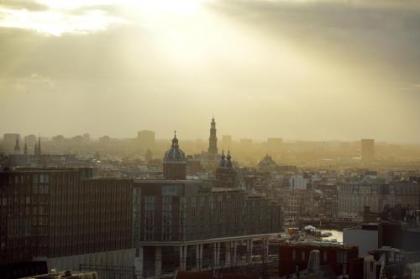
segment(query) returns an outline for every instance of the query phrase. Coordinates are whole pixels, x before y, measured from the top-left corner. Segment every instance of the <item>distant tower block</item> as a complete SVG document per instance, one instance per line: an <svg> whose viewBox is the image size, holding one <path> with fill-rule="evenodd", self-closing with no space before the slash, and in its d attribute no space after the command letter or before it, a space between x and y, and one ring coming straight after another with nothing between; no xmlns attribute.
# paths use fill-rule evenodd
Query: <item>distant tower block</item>
<svg viewBox="0 0 420 279"><path fill-rule="evenodd" d="M138 132L137 138L144 149L153 149L155 146L155 140L156 142L155 136L155 132L150 130L143 130Z"/></svg>
<svg viewBox="0 0 420 279"><path fill-rule="evenodd" d="M37 156L41 156L42 152L41 145L41 138L39 135L38 139L38 143L35 146L34 151L34 155Z"/></svg>
<svg viewBox="0 0 420 279"><path fill-rule="evenodd" d="M362 161L366 162L370 162L374 160L375 158L375 140L373 139L362 139L361 142L361 157Z"/></svg>
<svg viewBox="0 0 420 279"><path fill-rule="evenodd" d="M214 118L212 118L210 132L209 142L208 153L214 156L216 156L218 152L217 142L216 127L216 123Z"/></svg>

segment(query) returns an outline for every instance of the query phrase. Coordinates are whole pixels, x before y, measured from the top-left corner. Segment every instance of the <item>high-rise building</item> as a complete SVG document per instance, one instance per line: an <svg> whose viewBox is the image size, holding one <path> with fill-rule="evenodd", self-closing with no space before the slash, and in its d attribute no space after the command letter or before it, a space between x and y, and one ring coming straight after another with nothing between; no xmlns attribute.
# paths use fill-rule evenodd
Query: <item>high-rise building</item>
<svg viewBox="0 0 420 279"><path fill-rule="evenodd" d="M16 143L19 139L20 141L20 134L14 133L7 133L3 135L3 140L2 144L3 150L7 152L8 153L13 153L15 149Z"/></svg>
<svg viewBox="0 0 420 279"><path fill-rule="evenodd" d="M138 139L142 147L146 149L150 149L154 147L155 143L155 132L150 130L141 130L143 131L139 131L137 135L137 139Z"/></svg>
<svg viewBox="0 0 420 279"><path fill-rule="evenodd" d="M212 118L210 132L209 142L208 153L213 156L217 156L218 150L217 144L216 123L214 118Z"/></svg>
<svg viewBox="0 0 420 279"><path fill-rule="evenodd" d="M375 152L375 143L374 139L362 139L361 142L361 157L362 161L367 162L374 160Z"/></svg>
<svg viewBox="0 0 420 279"><path fill-rule="evenodd" d="M34 145L35 146L37 139L38 138L34 135L28 135L24 137L24 141L28 146L29 148L33 149Z"/></svg>

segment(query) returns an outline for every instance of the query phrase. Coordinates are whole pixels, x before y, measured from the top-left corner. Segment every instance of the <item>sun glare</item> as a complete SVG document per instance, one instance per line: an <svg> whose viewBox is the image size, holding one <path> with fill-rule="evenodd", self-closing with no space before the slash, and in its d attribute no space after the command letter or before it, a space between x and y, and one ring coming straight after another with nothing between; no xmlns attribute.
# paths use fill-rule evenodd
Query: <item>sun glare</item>
<svg viewBox="0 0 420 279"><path fill-rule="evenodd" d="M123 5L134 7L140 9L142 13L148 13L152 15L172 15L185 16L192 15L198 12L201 8L203 4L204 0L142 0L138 1L128 0L127 1L123 1Z"/></svg>

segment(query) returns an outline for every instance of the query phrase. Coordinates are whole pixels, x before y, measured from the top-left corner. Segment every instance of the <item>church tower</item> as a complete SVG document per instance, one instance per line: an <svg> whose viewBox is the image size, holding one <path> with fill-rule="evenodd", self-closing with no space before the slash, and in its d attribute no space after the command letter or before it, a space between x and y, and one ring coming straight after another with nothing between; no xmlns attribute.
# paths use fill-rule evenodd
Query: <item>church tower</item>
<svg viewBox="0 0 420 279"><path fill-rule="evenodd" d="M20 144L19 135L16 139L15 147L14 148L15 154L20 154L21 150L20 148Z"/></svg>
<svg viewBox="0 0 420 279"><path fill-rule="evenodd" d="M210 155L217 156L218 151L217 144L216 125L215 119L213 118L212 117L210 132L209 143L208 152Z"/></svg>
<svg viewBox="0 0 420 279"><path fill-rule="evenodd" d="M172 143L171 147L165 154L163 160L163 174L165 179L170 180L186 180L186 157L184 152L180 149L177 138L175 133L173 140L172 138Z"/></svg>
<svg viewBox="0 0 420 279"><path fill-rule="evenodd" d="M215 173L216 181L216 187L227 188L237 188L239 184L238 179L237 173L233 166L232 159L230 152L228 150L227 156L225 156L224 151L222 153L220 162L218 168L217 168Z"/></svg>

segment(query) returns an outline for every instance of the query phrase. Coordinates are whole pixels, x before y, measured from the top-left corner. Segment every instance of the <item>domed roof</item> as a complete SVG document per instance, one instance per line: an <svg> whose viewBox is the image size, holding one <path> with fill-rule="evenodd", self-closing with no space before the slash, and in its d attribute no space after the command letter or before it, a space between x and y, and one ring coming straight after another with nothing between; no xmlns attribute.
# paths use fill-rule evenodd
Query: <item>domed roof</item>
<svg viewBox="0 0 420 279"><path fill-rule="evenodd" d="M178 144L178 140L175 132L175 135L172 141L172 143L171 148L167 151L166 152L164 156L164 162L184 162L186 159L185 153L180 149Z"/></svg>
<svg viewBox="0 0 420 279"><path fill-rule="evenodd" d="M226 160L224 159L226 158L223 150L222 152L221 159L219 165L219 167L225 167Z"/></svg>

